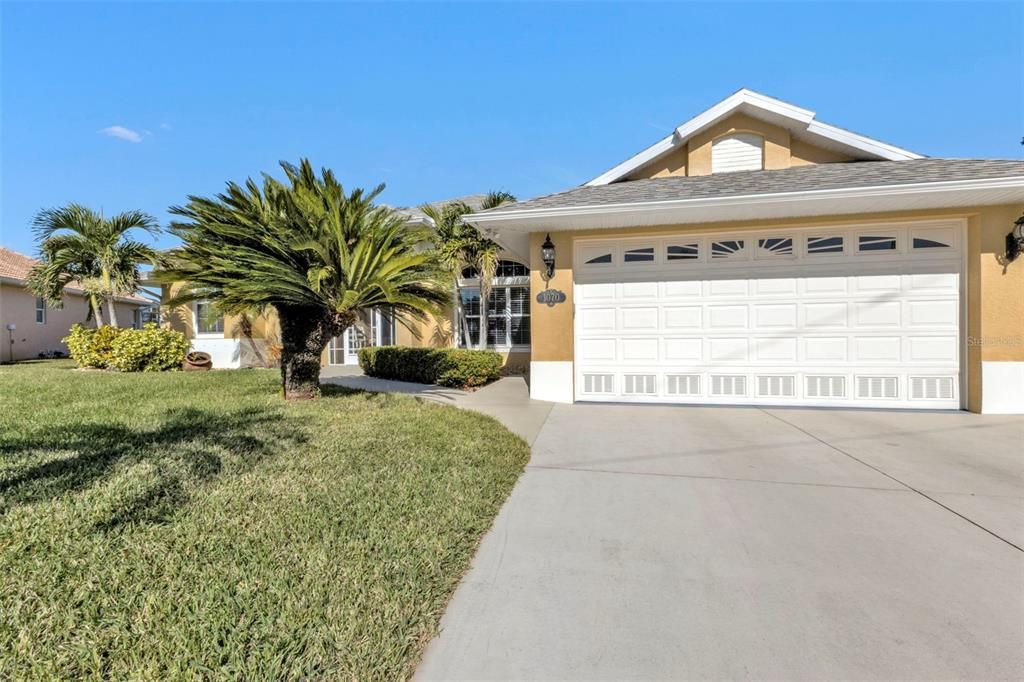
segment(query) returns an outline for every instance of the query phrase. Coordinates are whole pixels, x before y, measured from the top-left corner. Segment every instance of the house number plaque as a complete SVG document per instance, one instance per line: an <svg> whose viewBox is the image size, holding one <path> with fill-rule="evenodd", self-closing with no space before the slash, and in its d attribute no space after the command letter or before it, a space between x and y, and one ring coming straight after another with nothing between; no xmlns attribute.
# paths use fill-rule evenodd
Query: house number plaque
<svg viewBox="0 0 1024 682"><path fill-rule="evenodd" d="M552 307L557 304L565 302L567 297L563 291L552 289L547 289L540 292L536 295L537 302Z"/></svg>

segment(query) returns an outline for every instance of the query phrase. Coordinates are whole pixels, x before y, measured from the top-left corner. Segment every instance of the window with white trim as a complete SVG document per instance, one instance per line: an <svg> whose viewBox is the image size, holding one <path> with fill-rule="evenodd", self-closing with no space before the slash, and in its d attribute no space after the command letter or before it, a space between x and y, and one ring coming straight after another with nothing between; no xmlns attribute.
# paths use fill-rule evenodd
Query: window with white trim
<svg viewBox="0 0 1024 682"><path fill-rule="evenodd" d="M209 301L195 301L193 307L196 335L223 335L224 329L224 318Z"/></svg>
<svg viewBox="0 0 1024 682"><path fill-rule="evenodd" d="M529 271L527 267L514 261L503 260L498 263L486 307L486 332L487 346L494 348L508 348L516 346L528 346L530 342L530 300ZM478 347L482 327L479 280L475 270L467 268L463 273L465 279L459 289L459 324L458 335L460 347Z"/></svg>
<svg viewBox="0 0 1024 682"><path fill-rule="evenodd" d="M46 303L43 297L36 297L35 302L35 320L38 325L46 325Z"/></svg>

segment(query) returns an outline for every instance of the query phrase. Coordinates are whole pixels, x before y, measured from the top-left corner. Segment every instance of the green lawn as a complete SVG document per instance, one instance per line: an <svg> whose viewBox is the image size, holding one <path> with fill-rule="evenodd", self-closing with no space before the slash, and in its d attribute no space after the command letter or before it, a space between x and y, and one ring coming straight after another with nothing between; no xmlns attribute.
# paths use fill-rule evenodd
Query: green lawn
<svg viewBox="0 0 1024 682"><path fill-rule="evenodd" d="M0 366L0 679L105 677L143 679L194 677L246 679L314 678L395 680L411 674L475 548L525 465L529 447L489 417L405 397L326 390L323 399L307 404L286 404L280 399L276 371L250 370L201 373L131 374L75 371L67 361Z"/></svg>

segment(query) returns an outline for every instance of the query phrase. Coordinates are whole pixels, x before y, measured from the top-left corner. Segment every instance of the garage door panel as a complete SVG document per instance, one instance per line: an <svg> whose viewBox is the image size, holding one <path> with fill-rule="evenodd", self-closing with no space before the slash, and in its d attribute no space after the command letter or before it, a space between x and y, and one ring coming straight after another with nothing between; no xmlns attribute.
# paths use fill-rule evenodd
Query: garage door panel
<svg viewBox="0 0 1024 682"><path fill-rule="evenodd" d="M834 363L846 363L849 359L848 348L849 344L847 336L840 337L806 337L802 338L804 349L803 356L805 360L812 362L836 364Z"/></svg>
<svg viewBox="0 0 1024 682"><path fill-rule="evenodd" d="M802 307L804 312L804 327L810 329L816 329L834 327L845 328L849 325L848 314L848 302L803 303Z"/></svg>
<svg viewBox="0 0 1024 682"><path fill-rule="evenodd" d="M758 361L783 362L795 363L798 359L797 355L798 341L796 337L760 337L754 339L754 359Z"/></svg>
<svg viewBox="0 0 1024 682"><path fill-rule="evenodd" d="M759 279L753 280L751 286L753 295L758 296L777 296L792 295L797 293L797 278L770 278Z"/></svg>
<svg viewBox="0 0 1024 682"><path fill-rule="evenodd" d="M741 404L746 403L921 408L957 408L960 400L961 240L958 230L933 232L905 228L870 228L871 236L897 236L897 249L860 252L859 229L819 231L818 237L843 237L819 254L809 251L807 232L793 231L794 253L779 259L756 248L762 237L664 238L643 243L654 250L655 261L620 263L630 243L599 245L603 254L611 253L612 262L576 272L576 392L580 400ZM696 245L697 253L712 254L712 243L745 242L745 248L720 256L673 261L667 247L684 242ZM953 245L921 247L927 254L916 253L914 238L940 237Z"/></svg>
<svg viewBox="0 0 1024 682"><path fill-rule="evenodd" d="M854 303L857 328L876 327L901 327L901 310L902 306L900 300L867 300Z"/></svg>
<svg viewBox="0 0 1024 682"><path fill-rule="evenodd" d="M666 331L681 330L696 330L702 328L702 312L703 310L701 306L668 306L663 309L663 326Z"/></svg>
<svg viewBox="0 0 1024 682"><path fill-rule="evenodd" d="M901 359L902 338L898 336L881 337L867 336L855 336L853 346L853 360L857 362L876 362L880 361L898 363Z"/></svg>
<svg viewBox="0 0 1024 682"><path fill-rule="evenodd" d="M746 305L712 305L707 307L707 319L706 326L709 330L732 329L743 329L747 327L748 317L748 309Z"/></svg>
<svg viewBox="0 0 1024 682"><path fill-rule="evenodd" d="M621 318L620 330L628 332L641 330L649 331L658 329L659 308L655 306L653 307L623 307L620 312Z"/></svg>
<svg viewBox="0 0 1024 682"><path fill-rule="evenodd" d="M745 337L731 337L727 338L711 338L707 339L708 349L707 357L711 362L722 363L746 363L749 359L749 348L750 340Z"/></svg>
<svg viewBox="0 0 1024 682"><path fill-rule="evenodd" d="M797 325L797 313L798 307L796 303L787 303L783 304L763 304L754 306L754 320L756 329L795 329Z"/></svg>
<svg viewBox="0 0 1024 682"><path fill-rule="evenodd" d="M664 348L663 359L669 362L698 362L702 360L703 356L703 347L704 343L703 339L699 337L683 338L674 338L670 337L664 339Z"/></svg>
<svg viewBox="0 0 1024 682"><path fill-rule="evenodd" d="M622 351L621 359L625 361L658 361L658 347L659 343L657 338L623 338L619 341Z"/></svg>

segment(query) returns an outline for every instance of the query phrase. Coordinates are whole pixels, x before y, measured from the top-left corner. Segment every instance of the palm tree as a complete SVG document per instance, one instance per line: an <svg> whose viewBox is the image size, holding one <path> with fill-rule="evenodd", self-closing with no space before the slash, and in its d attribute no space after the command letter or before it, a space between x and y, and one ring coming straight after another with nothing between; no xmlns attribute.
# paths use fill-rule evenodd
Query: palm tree
<svg viewBox="0 0 1024 682"><path fill-rule="evenodd" d="M62 307L65 285L73 284L85 290L97 327L103 325L102 303L106 302L111 325L118 326L114 297L132 295L139 290L141 277L139 269L140 264L156 264L159 256L154 249L127 236L130 231L140 229L154 235L160 232L156 219L140 211L128 211L107 219L100 213L78 204L72 203L64 207L41 210L32 222L41 254L41 262L31 270L28 280L29 288L53 307Z"/></svg>
<svg viewBox="0 0 1024 682"><path fill-rule="evenodd" d="M453 275L458 276L465 268L470 268L478 274L480 285L480 325L477 342L478 348L485 349L487 344L487 306L501 248L499 244L481 234L479 230L463 220L464 216L473 213L474 209L462 201L453 201L439 205L422 205L421 210L433 221L435 228L434 239L441 261ZM502 191L492 191L487 194L482 202L479 210L486 210L517 201L512 194ZM455 312L460 321L463 337L468 347L472 343L467 322L461 310L461 300L457 297L459 309Z"/></svg>
<svg viewBox="0 0 1024 682"><path fill-rule="evenodd" d="M410 225L396 211L373 203L385 186L381 185L368 193L359 188L347 194L330 170L322 169L319 178L305 158L297 166L282 162L286 183L264 174L262 186L249 178L243 186L229 182L226 191L211 198L190 196L187 205L170 209L185 220L172 223L170 230L184 243L169 254L167 264L156 276L164 282L185 281L171 305L199 299L209 300L226 314L238 314L270 306L276 311L280 322L282 386L287 399L309 399L319 394L320 357L331 338L355 323L362 312L383 305L414 319L422 319L448 301L446 275L433 250L421 248L429 239L428 232Z"/></svg>

